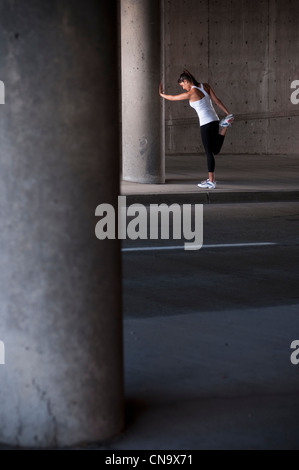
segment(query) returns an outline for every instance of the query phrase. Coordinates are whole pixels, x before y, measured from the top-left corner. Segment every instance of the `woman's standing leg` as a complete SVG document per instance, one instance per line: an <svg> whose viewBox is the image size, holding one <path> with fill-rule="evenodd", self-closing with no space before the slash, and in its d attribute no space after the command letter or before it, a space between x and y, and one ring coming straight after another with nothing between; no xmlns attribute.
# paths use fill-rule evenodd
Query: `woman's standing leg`
<svg viewBox="0 0 299 470"><path fill-rule="evenodd" d="M224 142L226 133L228 128L222 128L219 134L219 121L214 121L200 127L203 145L207 156L208 169L209 173L209 181L213 183L215 182L215 155L218 155L220 152Z"/></svg>
<svg viewBox="0 0 299 470"><path fill-rule="evenodd" d="M201 126L201 132L202 142L206 153L208 166L209 178L210 181L213 182L215 181L215 161L213 149L214 145L215 133L213 130L213 122L205 125ZM218 122L217 125L218 127Z"/></svg>

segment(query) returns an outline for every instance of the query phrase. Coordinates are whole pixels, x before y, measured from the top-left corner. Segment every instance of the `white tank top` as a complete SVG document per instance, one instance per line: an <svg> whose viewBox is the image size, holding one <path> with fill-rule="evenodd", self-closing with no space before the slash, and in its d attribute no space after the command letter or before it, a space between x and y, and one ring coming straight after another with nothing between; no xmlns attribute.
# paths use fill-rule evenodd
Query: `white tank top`
<svg viewBox="0 0 299 470"><path fill-rule="evenodd" d="M200 100L192 102L189 101L191 107L195 109L198 115L199 119L200 127L213 121L219 121L219 118L213 106L212 101L210 96L204 89L203 83L200 87L193 86L190 88L196 88L200 90L204 94L204 98Z"/></svg>

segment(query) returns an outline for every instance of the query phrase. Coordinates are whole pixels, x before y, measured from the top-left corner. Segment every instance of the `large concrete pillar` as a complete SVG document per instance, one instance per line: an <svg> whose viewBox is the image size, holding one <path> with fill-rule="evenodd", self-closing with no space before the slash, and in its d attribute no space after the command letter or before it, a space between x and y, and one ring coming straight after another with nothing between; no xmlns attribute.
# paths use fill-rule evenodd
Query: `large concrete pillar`
<svg viewBox="0 0 299 470"><path fill-rule="evenodd" d="M122 61L122 126L123 172L122 176L124 180L141 183L157 184L165 182L165 159L164 104L158 93L159 83L163 78L164 61L163 46L163 0L121 0L121 39Z"/></svg>
<svg viewBox="0 0 299 470"><path fill-rule="evenodd" d="M118 241L99 241L95 235L95 208L103 202L116 206L119 192L119 156L117 37L117 1L100 2L91 0L53 0L47 3L36 0L3 0L0 5L0 78L5 84L5 104L0 109L0 338L5 344L5 365L0 365L0 442L14 445L38 447L60 446L99 441L118 434L123 429L123 402L120 250Z"/></svg>

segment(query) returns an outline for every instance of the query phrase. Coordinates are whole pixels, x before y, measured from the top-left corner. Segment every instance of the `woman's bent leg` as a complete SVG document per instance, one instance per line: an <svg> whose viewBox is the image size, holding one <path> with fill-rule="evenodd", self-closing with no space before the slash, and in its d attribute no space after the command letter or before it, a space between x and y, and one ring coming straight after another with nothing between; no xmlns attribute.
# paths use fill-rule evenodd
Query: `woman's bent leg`
<svg viewBox="0 0 299 470"><path fill-rule="evenodd" d="M212 146L214 155L218 155L220 152L224 142L225 136L226 135L219 134L219 125L218 121L215 121L211 123L211 132L213 133L212 142L213 142Z"/></svg>

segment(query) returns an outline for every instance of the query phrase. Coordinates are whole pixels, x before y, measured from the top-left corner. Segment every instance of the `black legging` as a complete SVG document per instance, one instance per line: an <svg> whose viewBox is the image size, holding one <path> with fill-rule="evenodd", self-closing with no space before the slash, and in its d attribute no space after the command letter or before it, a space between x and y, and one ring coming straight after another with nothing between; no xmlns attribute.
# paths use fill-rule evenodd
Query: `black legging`
<svg viewBox="0 0 299 470"><path fill-rule="evenodd" d="M219 134L219 121L213 121L209 123L200 127L201 131L202 142L207 156L208 170L210 173L214 173L215 169L215 160L214 155L219 154L223 144L225 137Z"/></svg>

